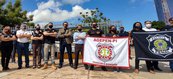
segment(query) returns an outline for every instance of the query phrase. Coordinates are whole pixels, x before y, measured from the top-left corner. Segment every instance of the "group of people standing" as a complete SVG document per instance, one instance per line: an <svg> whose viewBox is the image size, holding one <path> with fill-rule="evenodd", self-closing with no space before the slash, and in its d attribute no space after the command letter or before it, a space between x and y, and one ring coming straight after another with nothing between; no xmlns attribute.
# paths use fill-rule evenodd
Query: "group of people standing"
<svg viewBox="0 0 173 79"><path fill-rule="evenodd" d="M138 22L134 23L133 28L133 29L130 34L131 38L133 36L133 32L149 32L164 31L173 31L173 18L171 18L169 19L170 25L168 25L161 29L158 29L152 28L152 22L150 21L145 21L145 27L142 27L142 23L140 22ZM148 72L149 72L154 74L155 73L154 70L163 71L159 68L159 64L158 61L154 61L146 60L146 65ZM133 72L138 73L139 73L139 61L137 58L135 61L135 71ZM173 61L170 61L170 68L173 73Z"/></svg>
<svg viewBox="0 0 173 79"><path fill-rule="evenodd" d="M145 26L143 29L142 24L143 23L138 22L134 23L133 28L130 34L124 30L124 27L120 27L119 31L116 26L113 25L109 27L109 32L108 34L104 34L104 32L100 29L98 29L98 26L96 22L93 22L91 28L88 32L84 32L83 30L83 26L81 25L77 25L76 29L77 31L73 33L71 29L68 28L68 22L64 22L63 24L63 28L59 29L59 31L53 29L53 23L48 23L47 27L44 31L40 29L40 26L36 26L33 32L31 32L27 31L27 25L25 24L21 24L21 26L16 28L18 28L15 33L11 32L10 26L3 26L2 31L2 33L0 37L1 43L1 62L3 70L3 71L11 69L9 67L9 63L11 55L12 55L12 61L16 61L14 59L15 53L14 55L15 50L14 45L16 45L17 52L18 56L18 69L22 69L22 56L24 53L25 59L25 67L28 68L30 67L29 62L29 48L28 50L30 40L32 41L33 57L33 69L38 68L47 69L48 67L48 62L49 56L51 59L51 68L55 70L58 68L63 68L64 58L65 47L67 50L68 58L69 62L69 66L75 69L79 68L78 67L79 53L83 54L83 50L84 42L86 36L95 37L123 37L128 36L132 37L133 36L133 32L139 32L160 31L172 31L173 29L173 18L170 18L169 23L170 21L170 25L164 27L163 29L159 30L152 28L152 23L153 22L149 21L144 22ZM158 61L152 61L146 60L146 64L147 68L150 73L154 73L154 69L161 71L163 71L159 68L158 63ZM60 55L59 64L60 65L56 66L55 61L55 44L56 38L59 38L60 44L59 43L60 49ZM139 60L135 59L135 71L133 72L139 73ZM75 61L73 64L72 51L72 43L76 44L75 45L75 51L74 53L75 57ZM94 66L90 65L84 64L85 69L87 69L94 70ZM173 70L173 61L170 61L170 65L172 72ZM44 63L43 68L41 65L41 59L43 59ZM101 66L102 70L107 71L106 67L102 67ZM43 48L44 53L43 56L41 52ZM50 57L49 54L49 50L50 52ZM12 52L13 49L13 54Z"/></svg>
<svg viewBox="0 0 173 79"><path fill-rule="evenodd" d="M30 40L32 44L33 56L33 65L32 67L33 69L38 68L47 69L48 67L48 62L49 56L51 59L51 68L55 70L58 68L63 68L64 58L65 47L67 50L68 58L70 67L77 69L78 65L79 56L79 52L83 54L83 50L84 42L86 36L97 37L103 37L107 36L111 37L124 36L128 36L128 32L126 32L124 31L124 27L120 27L120 32L118 32L116 27L115 26L111 26L109 30L109 34L106 35L102 30L98 29L97 23L95 22L92 23L92 27L88 32L84 32L83 30L83 26L81 25L77 25L76 29L77 31L73 33L71 29L68 28L68 22L64 22L63 24L63 28L58 31L54 29L53 28L53 23L51 23L51 22L47 24L47 28L43 31L40 27L39 25L35 26L35 29L31 32L27 30L27 25L25 24L21 24L21 26L15 27L18 29L14 32L12 32L10 28L10 26L3 26L3 30L1 36L0 35L1 45L1 62L3 70L3 71L11 69L8 67L11 56L12 58L12 62L15 62L15 52L17 52L18 56L18 69L21 69L22 67L22 55L26 56L25 57L25 67L28 68L30 67L29 62L29 54L30 54L29 50L29 46ZM56 38L58 38L60 42L59 47L60 45L60 55L59 64L57 67L55 64L55 44ZM73 64L72 51L72 43L76 44L75 45L75 61ZM94 70L94 66L89 66L85 64L85 68L88 69ZM43 68L41 65L42 58L44 62ZM105 71L108 70L104 67L100 67ZM42 48L44 52L43 56L42 54ZM49 53L50 51L50 55Z"/></svg>

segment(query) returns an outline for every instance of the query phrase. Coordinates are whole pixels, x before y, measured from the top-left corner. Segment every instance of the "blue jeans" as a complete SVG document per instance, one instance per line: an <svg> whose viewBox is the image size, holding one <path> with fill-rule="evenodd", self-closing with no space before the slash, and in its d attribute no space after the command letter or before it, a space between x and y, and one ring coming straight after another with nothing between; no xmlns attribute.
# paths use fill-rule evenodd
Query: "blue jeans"
<svg viewBox="0 0 173 79"><path fill-rule="evenodd" d="M29 48L28 50L29 46L29 43L19 43L18 41L17 46L18 60L18 65L21 69L22 65L22 53L24 53L25 57L25 61L26 65L24 66L29 67Z"/></svg>
<svg viewBox="0 0 173 79"><path fill-rule="evenodd" d="M59 65L62 66L64 61L64 52L66 47L67 51L69 61L69 64L73 64L72 54L71 50L72 50L71 44L67 44L66 42L60 42L60 56Z"/></svg>
<svg viewBox="0 0 173 79"><path fill-rule="evenodd" d="M170 69L173 70L173 61L170 61Z"/></svg>

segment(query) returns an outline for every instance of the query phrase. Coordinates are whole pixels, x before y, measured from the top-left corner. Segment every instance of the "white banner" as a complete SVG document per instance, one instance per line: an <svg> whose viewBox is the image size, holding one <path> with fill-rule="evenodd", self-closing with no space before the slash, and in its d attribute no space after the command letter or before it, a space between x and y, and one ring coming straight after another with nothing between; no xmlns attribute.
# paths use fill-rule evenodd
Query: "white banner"
<svg viewBox="0 0 173 79"><path fill-rule="evenodd" d="M85 40L84 48L84 52L83 63L86 64L97 65L101 66L105 66L118 67L129 68L130 64L129 63L129 41L128 37L118 38L103 38L91 37L87 37Z"/></svg>

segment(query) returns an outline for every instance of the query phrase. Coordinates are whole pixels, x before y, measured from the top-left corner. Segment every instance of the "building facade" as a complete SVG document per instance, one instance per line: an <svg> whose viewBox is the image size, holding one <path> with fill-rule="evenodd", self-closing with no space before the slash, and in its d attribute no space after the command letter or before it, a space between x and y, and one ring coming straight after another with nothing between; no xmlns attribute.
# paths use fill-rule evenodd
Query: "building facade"
<svg viewBox="0 0 173 79"><path fill-rule="evenodd" d="M159 21L163 21L167 24L169 24L169 18L172 17L173 17L173 0L154 0L157 12Z"/></svg>

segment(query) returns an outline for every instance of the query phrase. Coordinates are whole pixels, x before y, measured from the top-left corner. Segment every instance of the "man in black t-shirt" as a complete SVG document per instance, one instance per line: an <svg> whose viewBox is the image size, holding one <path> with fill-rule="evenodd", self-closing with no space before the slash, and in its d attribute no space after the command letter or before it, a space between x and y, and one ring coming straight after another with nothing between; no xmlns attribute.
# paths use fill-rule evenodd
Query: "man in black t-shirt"
<svg viewBox="0 0 173 79"><path fill-rule="evenodd" d="M37 68L36 67L40 68L41 66L41 51L42 47L43 33L41 29L40 31L40 26L36 26L35 29L32 34L31 38L32 42L33 56L33 69ZM38 59L37 58L38 56ZM38 61L38 64L37 62Z"/></svg>
<svg viewBox="0 0 173 79"><path fill-rule="evenodd" d="M102 37L104 33L103 32L102 30L96 28L98 27L96 22L93 22L92 24L92 28L87 32L87 36L88 35L91 37Z"/></svg>
<svg viewBox="0 0 173 79"><path fill-rule="evenodd" d="M92 23L92 27L87 33L87 35L91 37L100 37L104 36L104 34L102 30L96 28L98 27L96 22L94 22ZM91 65L90 68L90 70L94 70L94 65ZM101 66L102 70L106 71L108 70L104 67L102 67Z"/></svg>
<svg viewBox="0 0 173 79"><path fill-rule="evenodd" d="M53 23L49 23L48 25L48 29L47 29L43 32L44 36L44 65L43 69L47 69L48 65L48 52L50 48L51 54L51 59L52 67L55 71L56 70L55 61L55 41L57 34L57 33L53 28L52 30L53 26Z"/></svg>
<svg viewBox="0 0 173 79"><path fill-rule="evenodd" d="M121 37L129 36L129 33L125 31L123 26L122 25L119 29L119 31L118 36Z"/></svg>
<svg viewBox="0 0 173 79"><path fill-rule="evenodd" d="M2 70L5 71L11 69L9 67L9 63L11 54L13 47L13 41L16 40L15 34L14 36L11 32L10 26L3 26L3 29L1 37L0 37L2 42L1 43L1 60Z"/></svg>

